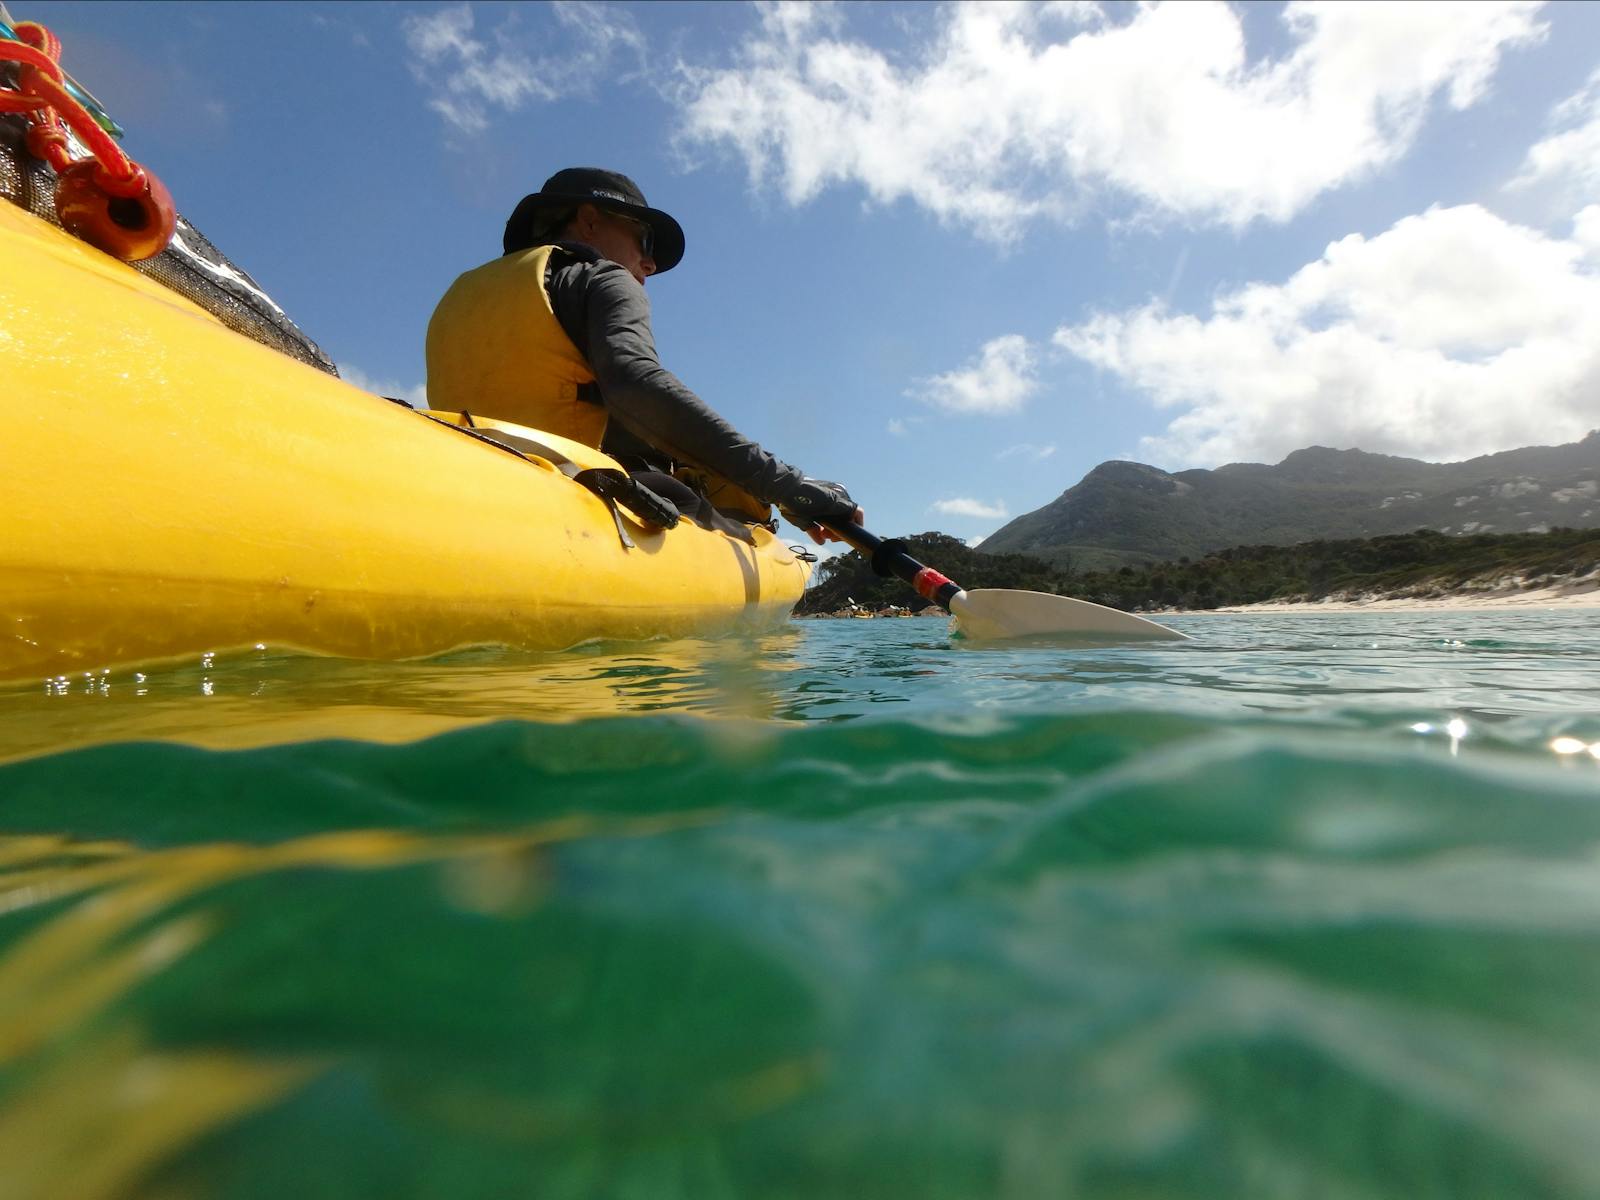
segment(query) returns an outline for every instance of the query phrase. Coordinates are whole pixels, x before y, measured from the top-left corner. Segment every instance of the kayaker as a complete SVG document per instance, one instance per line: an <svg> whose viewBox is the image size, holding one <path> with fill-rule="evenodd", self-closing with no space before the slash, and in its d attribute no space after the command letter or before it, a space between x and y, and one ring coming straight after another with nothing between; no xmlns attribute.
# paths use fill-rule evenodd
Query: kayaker
<svg viewBox="0 0 1600 1200"><path fill-rule="evenodd" d="M742 435L657 360L644 281L677 265L684 253L684 233L674 217L648 206L640 189L626 175L591 167L560 170L518 203L505 226L503 256L459 276L435 309L426 337L427 385L430 406L502 419L566 436L604 450L703 525L727 528L714 509L753 521L769 520L771 504L818 542L835 538L819 521L829 518L865 519L843 486L810 478Z"/></svg>

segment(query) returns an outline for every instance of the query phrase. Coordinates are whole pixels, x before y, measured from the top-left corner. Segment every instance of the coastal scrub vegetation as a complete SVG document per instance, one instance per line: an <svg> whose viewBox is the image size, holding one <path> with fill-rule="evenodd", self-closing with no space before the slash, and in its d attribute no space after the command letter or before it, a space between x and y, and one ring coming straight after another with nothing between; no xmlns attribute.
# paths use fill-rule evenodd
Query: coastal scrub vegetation
<svg viewBox="0 0 1600 1200"><path fill-rule="evenodd" d="M1051 563L1023 554L986 554L942 533L923 533L903 539L911 554L970 588L999 587L1067 594L1120 609L1205 609L1271 601L1313 600L1344 595L1434 597L1486 587L1541 587L1600 569L1600 530L1558 527L1547 532L1450 536L1432 529L1361 539L1307 541L1293 546L1240 546L1196 558L1112 570L1078 571L1071 562ZM877 577L859 553L853 552L820 564L816 580L796 610L802 615L906 605L916 612L927 605L898 580Z"/></svg>

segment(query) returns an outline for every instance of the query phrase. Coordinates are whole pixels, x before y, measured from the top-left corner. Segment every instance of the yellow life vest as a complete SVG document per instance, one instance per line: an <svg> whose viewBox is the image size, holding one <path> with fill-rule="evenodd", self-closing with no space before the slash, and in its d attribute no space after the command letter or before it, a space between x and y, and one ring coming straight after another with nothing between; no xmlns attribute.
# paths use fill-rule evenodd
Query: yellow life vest
<svg viewBox="0 0 1600 1200"><path fill-rule="evenodd" d="M428 407L442 411L464 411L553 433L599 448L609 419L604 406L581 399L580 388L596 381L592 371L555 316L543 281L553 247L546 245L497 258L460 276L437 305L425 336ZM677 474L721 510L761 524L772 520L771 508L739 486L708 470L681 466Z"/></svg>
<svg viewBox="0 0 1600 1200"><path fill-rule="evenodd" d="M599 448L608 421L605 407L581 398L580 387L594 382L596 376L558 322L543 283L552 247L545 245L501 257L463 274L451 286L434 311L426 335L427 392L430 409L466 412L536 428Z"/></svg>

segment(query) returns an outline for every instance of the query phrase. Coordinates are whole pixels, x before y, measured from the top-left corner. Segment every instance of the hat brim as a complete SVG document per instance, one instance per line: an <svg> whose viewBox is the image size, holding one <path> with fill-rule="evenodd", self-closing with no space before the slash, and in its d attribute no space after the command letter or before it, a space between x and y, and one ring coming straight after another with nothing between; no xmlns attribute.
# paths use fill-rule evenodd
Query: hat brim
<svg viewBox="0 0 1600 1200"><path fill-rule="evenodd" d="M585 204L626 215L647 225L652 233L652 257L658 275L670 270L680 262L685 252L685 236L679 223L664 211L608 197L599 197L589 193L573 194L539 192L527 195L517 205L506 224L504 242L507 253L527 246L536 214L555 208L570 207Z"/></svg>

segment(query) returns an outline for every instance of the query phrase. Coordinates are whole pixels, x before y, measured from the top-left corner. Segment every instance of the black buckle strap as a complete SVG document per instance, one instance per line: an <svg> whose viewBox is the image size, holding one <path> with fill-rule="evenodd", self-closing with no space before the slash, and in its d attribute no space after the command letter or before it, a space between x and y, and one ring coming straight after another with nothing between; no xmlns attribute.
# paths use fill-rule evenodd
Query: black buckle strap
<svg viewBox="0 0 1600 1200"><path fill-rule="evenodd" d="M591 468L572 473L573 480L593 492L605 502L613 517L621 541L625 549L635 548L622 523L617 506L625 508L650 530L673 529L680 521L680 512L672 502L654 492L621 470L613 468Z"/></svg>
<svg viewBox="0 0 1600 1200"><path fill-rule="evenodd" d="M652 530L672 529L680 522L681 514L676 505L629 475L626 471L615 468L581 468L562 453L534 439L508 433L502 430L480 430L472 421L470 414L463 411L462 416L467 425L459 425L430 415L430 419L525 459L531 454L548 461L566 476L592 492L605 503L616 525L619 538L625 549L637 548L628 534L617 511L618 505L626 509L643 525Z"/></svg>
<svg viewBox="0 0 1600 1200"><path fill-rule="evenodd" d="M655 529L672 529L678 524L681 515L676 505L643 485L623 471L613 468L593 468L577 472L572 478L602 498L613 501L625 508L644 524Z"/></svg>

